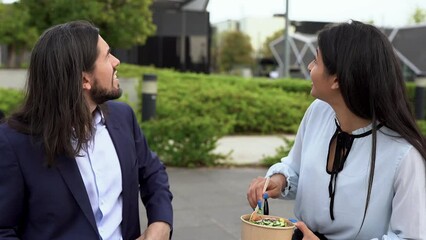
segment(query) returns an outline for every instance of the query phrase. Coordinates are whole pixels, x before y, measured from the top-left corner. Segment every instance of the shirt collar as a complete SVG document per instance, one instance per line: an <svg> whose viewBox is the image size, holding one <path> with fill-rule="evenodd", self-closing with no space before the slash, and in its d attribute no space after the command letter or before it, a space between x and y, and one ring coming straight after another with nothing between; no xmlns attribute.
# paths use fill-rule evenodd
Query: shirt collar
<svg viewBox="0 0 426 240"><path fill-rule="evenodd" d="M97 107L96 108L93 113L93 122L95 126L100 125L98 124L105 125L105 119L104 115L99 106Z"/></svg>

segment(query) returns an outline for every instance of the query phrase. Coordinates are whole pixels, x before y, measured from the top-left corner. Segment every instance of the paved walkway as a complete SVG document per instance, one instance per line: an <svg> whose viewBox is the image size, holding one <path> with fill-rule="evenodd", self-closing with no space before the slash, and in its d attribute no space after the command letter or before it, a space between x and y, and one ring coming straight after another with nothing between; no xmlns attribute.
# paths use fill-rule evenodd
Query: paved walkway
<svg viewBox="0 0 426 240"><path fill-rule="evenodd" d="M0 87L3 88L8 88L23 89L25 85L26 75L27 77L27 71L24 69L0 69Z"/></svg>
<svg viewBox="0 0 426 240"><path fill-rule="evenodd" d="M246 198L246 194L249 184L253 178L265 175L267 168L259 168L235 167L233 168L202 168L198 169L168 168L171 190L174 195L173 205L174 209L174 230L173 239L178 240L240 240L241 223L240 216L252 212ZM252 165L258 163L264 156L276 154L275 148L285 144L281 136L227 136L220 139L216 151L225 154L232 150L231 159L235 165ZM294 219L293 211L294 201L270 199L270 214ZM144 208L141 206L141 227L145 230L146 220ZM285 136L289 139L295 136Z"/></svg>
<svg viewBox="0 0 426 240"><path fill-rule="evenodd" d="M225 136L218 140L217 148L213 152L224 154L230 153L230 162L237 165L254 165L258 164L261 159L267 156L275 156L277 153L277 148L285 145L284 138L294 139L294 135L251 135L247 136Z"/></svg>
<svg viewBox="0 0 426 240"><path fill-rule="evenodd" d="M265 175L266 169L260 168L231 168L227 169L207 168L196 169L168 168L168 172L171 186L171 190L174 195L173 205L174 209L174 227L173 240L240 240L241 221L239 216L253 212L246 199L246 192L250 182L254 177ZM285 217L294 217L293 212L294 201L270 199L270 214ZM141 206L141 223L142 229L145 229L146 223L145 212Z"/></svg>

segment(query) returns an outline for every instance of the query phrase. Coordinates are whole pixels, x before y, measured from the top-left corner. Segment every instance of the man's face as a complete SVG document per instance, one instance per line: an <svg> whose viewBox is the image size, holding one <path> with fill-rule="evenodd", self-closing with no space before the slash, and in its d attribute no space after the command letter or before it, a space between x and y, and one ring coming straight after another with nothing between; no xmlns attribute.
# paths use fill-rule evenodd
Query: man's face
<svg viewBox="0 0 426 240"><path fill-rule="evenodd" d="M99 52L98 56L95 62L95 66L93 72L89 75L91 75L91 88L89 94L92 101L96 104L101 104L106 101L115 99L119 98L122 94L122 90L120 87L119 81L117 78L117 72L116 67L121 63L118 59L110 53L110 49L108 45L100 35L98 41L97 47Z"/></svg>

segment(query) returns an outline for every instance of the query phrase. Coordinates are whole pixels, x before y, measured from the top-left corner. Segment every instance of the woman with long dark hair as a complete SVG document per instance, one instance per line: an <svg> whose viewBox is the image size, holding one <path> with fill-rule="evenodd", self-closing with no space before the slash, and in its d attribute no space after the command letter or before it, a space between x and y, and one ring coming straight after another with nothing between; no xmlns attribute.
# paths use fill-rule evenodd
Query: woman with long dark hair
<svg viewBox="0 0 426 240"><path fill-rule="evenodd" d="M299 221L296 225L306 239L426 239L426 143L416 124L408 102L400 66L391 44L383 33L375 27L355 21L326 27L318 34L318 45L316 58L309 64L312 86L311 94L316 98L305 114L298 131L294 145L288 156L270 168L266 175L271 177L266 193L272 198L296 199L295 214ZM247 194L250 205L254 207L263 194L262 190L265 179L260 177L252 181Z"/></svg>

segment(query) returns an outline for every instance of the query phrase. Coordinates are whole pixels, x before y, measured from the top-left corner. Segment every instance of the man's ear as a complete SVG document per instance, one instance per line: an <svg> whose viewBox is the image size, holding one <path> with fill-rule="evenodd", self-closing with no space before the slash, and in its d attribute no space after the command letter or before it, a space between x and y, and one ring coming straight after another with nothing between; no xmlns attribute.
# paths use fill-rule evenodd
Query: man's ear
<svg viewBox="0 0 426 240"><path fill-rule="evenodd" d="M83 72L82 75L82 79L83 89L86 90L90 90L91 88L91 75L88 73L87 72Z"/></svg>

